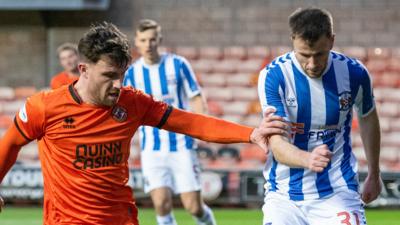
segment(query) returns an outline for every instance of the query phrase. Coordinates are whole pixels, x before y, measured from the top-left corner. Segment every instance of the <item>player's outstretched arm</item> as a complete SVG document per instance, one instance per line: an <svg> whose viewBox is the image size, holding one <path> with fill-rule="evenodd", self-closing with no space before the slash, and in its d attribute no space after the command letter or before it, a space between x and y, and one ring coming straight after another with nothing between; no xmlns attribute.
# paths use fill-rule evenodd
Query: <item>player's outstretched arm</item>
<svg viewBox="0 0 400 225"><path fill-rule="evenodd" d="M18 130L15 124L12 124L5 134L0 140L0 183L8 171L16 161L18 153L21 147L29 142L24 138Z"/></svg>
<svg viewBox="0 0 400 225"><path fill-rule="evenodd" d="M313 149L313 151L309 152L298 148L294 145L290 143L287 138L281 135L273 135L270 139L269 143L271 149L274 156L277 161L290 167L297 168L304 168L309 169L314 172L322 172L327 166L333 154L329 150L327 145L320 145Z"/></svg>
<svg viewBox="0 0 400 225"><path fill-rule="evenodd" d="M22 146L28 143L28 142L21 134L17 129L16 125L12 124L10 128L6 131L5 135L0 139L0 184L6 174L15 162L19 151ZM1 209L4 205L4 202L0 195L0 211L1 213Z"/></svg>
<svg viewBox="0 0 400 225"><path fill-rule="evenodd" d="M264 122L257 128L250 127L230 122L210 116L197 114L188 112L174 108L168 118L162 129L168 130L173 132L182 133L208 142L225 143L238 143L242 142L247 143L249 142L258 144L262 147L265 148L269 136L273 134L286 134L286 123L280 121L274 122L272 121L274 117Z"/></svg>
<svg viewBox="0 0 400 225"><path fill-rule="evenodd" d="M377 115L376 108L365 117L359 118L360 130L361 138L363 143L367 161L368 165L368 174L364 184L364 188L362 194L362 199L366 204L376 199L379 195L382 189L381 181L379 164L380 150L380 143L381 141L379 120Z"/></svg>

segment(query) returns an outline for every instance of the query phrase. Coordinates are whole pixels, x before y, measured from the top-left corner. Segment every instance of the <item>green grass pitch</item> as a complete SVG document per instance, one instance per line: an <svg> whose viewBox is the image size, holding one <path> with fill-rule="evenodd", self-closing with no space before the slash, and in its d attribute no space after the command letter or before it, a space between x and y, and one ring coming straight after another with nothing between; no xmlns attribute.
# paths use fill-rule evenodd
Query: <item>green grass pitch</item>
<svg viewBox="0 0 400 225"><path fill-rule="evenodd" d="M218 225L260 225L262 220L262 214L260 209L225 209L217 208L213 209L218 223ZM2 213L0 213L0 225L42 225L42 208L22 208L6 207ZM368 225L400 225L400 209L380 210L375 210L369 209L367 212L367 217ZM139 209L139 220L141 225L155 225L154 211L151 209ZM191 217L183 209L175 209L174 213L178 223L186 225L195 225L195 223Z"/></svg>

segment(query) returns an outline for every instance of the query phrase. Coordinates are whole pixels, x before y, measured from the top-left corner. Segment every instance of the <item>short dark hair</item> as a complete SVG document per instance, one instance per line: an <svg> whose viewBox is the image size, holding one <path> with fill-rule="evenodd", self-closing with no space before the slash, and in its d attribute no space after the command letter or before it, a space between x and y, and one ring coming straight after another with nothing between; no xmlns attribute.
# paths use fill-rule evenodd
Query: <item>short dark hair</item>
<svg viewBox="0 0 400 225"><path fill-rule="evenodd" d="M136 31L142 32L150 29L154 29L159 33L161 33L161 27L156 21L149 19L144 19L140 20L136 29Z"/></svg>
<svg viewBox="0 0 400 225"><path fill-rule="evenodd" d="M292 38L298 36L304 40L313 43L319 39L323 34L330 38L333 34L333 20L331 14L326 10L313 7L302 9L301 7L291 14L289 18L289 24L291 31Z"/></svg>
<svg viewBox="0 0 400 225"><path fill-rule="evenodd" d="M115 65L121 68L127 67L131 61L130 49L128 40L125 34L122 33L116 26L111 23L105 22L96 25L92 25L89 31L85 33L83 37L79 40L78 49L81 60L82 59L93 63L97 63L101 57L104 55L109 57Z"/></svg>

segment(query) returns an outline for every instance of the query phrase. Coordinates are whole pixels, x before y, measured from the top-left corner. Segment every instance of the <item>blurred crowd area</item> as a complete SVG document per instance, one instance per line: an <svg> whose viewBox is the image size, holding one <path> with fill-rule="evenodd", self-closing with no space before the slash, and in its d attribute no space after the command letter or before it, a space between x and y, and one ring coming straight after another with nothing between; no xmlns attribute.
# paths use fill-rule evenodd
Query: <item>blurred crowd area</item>
<svg viewBox="0 0 400 225"><path fill-rule="evenodd" d="M239 46L219 47L163 47L162 51L174 52L187 58L190 62L200 82L207 101L209 114L217 117L252 126L257 126L261 120L261 111L257 91L258 72L274 58L292 49L287 46L271 47L257 46L243 47ZM357 47L348 46L334 49L356 58L363 62L368 69L373 79L375 100L379 114L382 133L381 164L382 171L400 171L400 60L400 48L379 48ZM267 156L257 146L250 144L244 144L224 145L199 142L198 155L204 168L215 169L256 170L262 169ZM13 119L17 111L24 105L25 99L40 90L28 84L24 86L14 87L0 86L0 134L2 135L8 126L13 123ZM359 161L359 167L361 171L366 171L366 161L361 140L359 133L357 121L355 119L352 130L353 150ZM36 141L22 148L17 163L28 164L39 164L38 153ZM132 168L140 168L140 153L138 137L133 137L131 155L129 162Z"/></svg>

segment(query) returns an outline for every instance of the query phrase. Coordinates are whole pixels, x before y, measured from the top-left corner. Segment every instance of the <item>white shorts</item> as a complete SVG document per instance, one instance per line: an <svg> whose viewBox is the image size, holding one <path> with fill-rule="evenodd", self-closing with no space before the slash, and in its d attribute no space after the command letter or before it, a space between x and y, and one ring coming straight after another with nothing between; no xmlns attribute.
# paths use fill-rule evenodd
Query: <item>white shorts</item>
<svg viewBox="0 0 400 225"><path fill-rule="evenodd" d="M294 201L290 200L284 195L274 192L267 192L262 210L264 215L263 221L263 225L333 225L367 225L363 204L358 193L351 190L336 193L328 198L315 200Z"/></svg>
<svg viewBox="0 0 400 225"><path fill-rule="evenodd" d="M197 155L196 150L180 150L176 152L169 152L143 151L141 155L141 161L144 180L144 189L145 193L149 193L153 189L164 187L169 187L174 194L178 194L187 192L198 191L201 189L200 176L200 167Z"/></svg>

